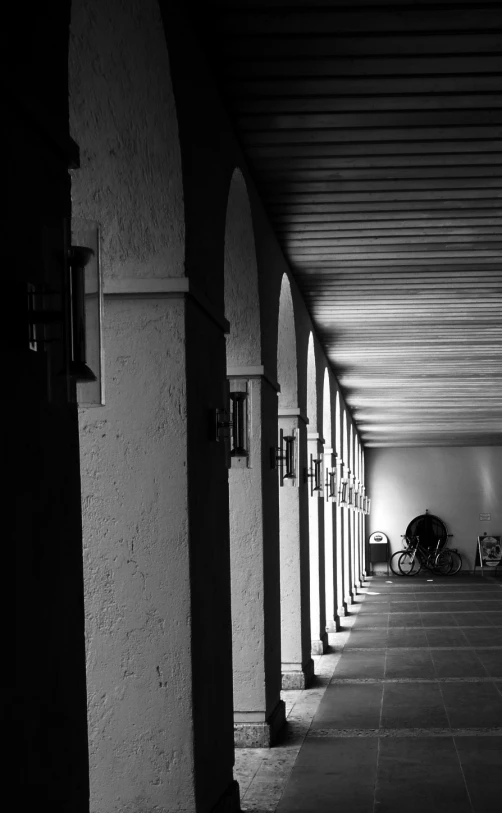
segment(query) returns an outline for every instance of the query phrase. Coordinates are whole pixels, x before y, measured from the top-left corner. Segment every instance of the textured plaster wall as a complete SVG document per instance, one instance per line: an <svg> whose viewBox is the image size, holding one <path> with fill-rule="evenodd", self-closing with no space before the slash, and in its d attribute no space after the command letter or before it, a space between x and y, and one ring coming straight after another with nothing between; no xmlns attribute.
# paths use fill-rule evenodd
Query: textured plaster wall
<svg viewBox="0 0 502 813"><path fill-rule="evenodd" d="M366 450L366 474L372 503L367 525L367 535L378 529L388 534L393 551L401 547L401 537L410 521L427 510L442 519L454 535L448 544L458 548L464 559L464 567L473 568L477 536L486 532L490 534L502 534L502 447L438 447L434 448L372 449ZM479 513L491 513L491 522L479 521Z"/></svg>
<svg viewBox="0 0 502 813"><path fill-rule="evenodd" d="M89 722L92 811L181 810L193 796L192 711L191 707L190 610L186 475L186 404L184 336L184 305L182 301L107 301L104 341L109 361L108 401L105 408L84 410L80 413Z"/></svg>
<svg viewBox="0 0 502 813"><path fill-rule="evenodd" d="M229 502L231 554L233 667L234 689L234 719L239 722L264 722L280 700L279 552L276 514L271 510L267 511L263 498L264 492L270 489L270 470L268 449L263 451L264 439L271 436L266 426L269 403L277 407L277 395L267 380L251 380L248 384L248 412L250 419L250 453L247 466L234 466L229 473ZM245 182L241 172L237 169L232 178L227 209L225 237L225 312L230 324L230 332L226 340L228 367L261 365L261 342L257 271L252 218ZM262 438L262 424L266 430Z"/></svg>
<svg viewBox="0 0 502 813"><path fill-rule="evenodd" d="M175 277L184 275L184 219L181 162L176 113L170 79L170 67L158 0L73 0L72 7L69 60L70 82L70 130L80 147L81 167L74 175L73 196L73 216L99 221L102 228L102 261L107 280L117 277Z"/></svg>
<svg viewBox="0 0 502 813"><path fill-rule="evenodd" d="M82 497L83 507L91 809L97 813L180 810L195 805L192 644L188 513L185 306L183 300L136 300L105 297L104 339L107 406L80 411ZM134 2L79 0L73 3L70 39L70 118L72 135L81 148L81 168L72 174L73 217L97 220L101 228L101 255L105 294L110 281L132 278L178 277L184 273L184 227L181 164L167 50L158 4L152 0Z"/></svg>
<svg viewBox="0 0 502 813"><path fill-rule="evenodd" d="M257 267L253 228L250 205L244 178L241 171L237 169L234 173L230 187L226 217L224 274L225 288L225 314L230 324L230 332L226 340L228 367L261 365L261 338Z"/></svg>

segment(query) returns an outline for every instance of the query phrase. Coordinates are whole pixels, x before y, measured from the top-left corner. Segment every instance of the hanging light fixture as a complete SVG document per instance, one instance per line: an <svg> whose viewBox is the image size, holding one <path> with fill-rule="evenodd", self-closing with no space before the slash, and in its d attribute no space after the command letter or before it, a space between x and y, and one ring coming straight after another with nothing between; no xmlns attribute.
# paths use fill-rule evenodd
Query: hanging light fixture
<svg viewBox="0 0 502 813"><path fill-rule="evenodd" d="M337 497L337 475L336 471L337 467L337 455L333 449L327 448L324 453L325 469L325 483L326 501L335 501ZM328 457L331 456L331 466L326 465L326 460L330 458Z"/></svg>
<svg viewBox="0 0 502 813"><path fill-rule="evenodd" d="M296 485L297 483L299 428L294 428L291 433L286 435L281 428L279 432L279 446L275 449L271 449L271 462L274 468L279 464L279 477L280 485L284 486L285 484Z"/></svg>

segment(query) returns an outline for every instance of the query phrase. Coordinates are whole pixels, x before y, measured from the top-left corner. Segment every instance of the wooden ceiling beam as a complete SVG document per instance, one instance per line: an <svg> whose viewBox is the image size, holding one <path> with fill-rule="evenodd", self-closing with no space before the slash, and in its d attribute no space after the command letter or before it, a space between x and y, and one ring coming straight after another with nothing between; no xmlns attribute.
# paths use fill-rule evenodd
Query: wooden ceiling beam
<svg viewBox="0 0 502 813"><path fill-rule="evenodd" d="M292 59L308 57L326 58L333 57L368 57L382 55L389 57L449 54L456 55L486 53L498 54L502 49L502 34L499 30L468 32L456 32L451 30L447 32L431 32L409 37L400 32L372 37L342 36L321 34L317 36L247 36L241 32L231 37L221 37L218 31L217 41L230 64L235 59Z"/></svg>

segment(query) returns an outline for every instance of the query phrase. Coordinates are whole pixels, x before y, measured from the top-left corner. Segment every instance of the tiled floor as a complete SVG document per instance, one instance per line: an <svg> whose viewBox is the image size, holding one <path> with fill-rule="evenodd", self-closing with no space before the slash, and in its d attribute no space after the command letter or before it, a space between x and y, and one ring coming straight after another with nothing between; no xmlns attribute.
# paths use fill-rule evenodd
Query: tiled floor
<svg viewBox="0 0 502 813"><path fill-rule="evenodd" d="M502 584L479 577L462 576L452 579L370 578L347 618L348 633L335 643L335 653L320 659L321 673L315 693L303 692L290 713L286 738L256 770L249 785L239 776L244 810L276 810L280 813L416 813L498 813L502 808ZM266 762L274 780L273 794L266 775ZM261 797L251 790L255 781L263 792ZM237 762L237 773L246 760L241 755ZM273 767L282 753L282 768Z"/></svg>

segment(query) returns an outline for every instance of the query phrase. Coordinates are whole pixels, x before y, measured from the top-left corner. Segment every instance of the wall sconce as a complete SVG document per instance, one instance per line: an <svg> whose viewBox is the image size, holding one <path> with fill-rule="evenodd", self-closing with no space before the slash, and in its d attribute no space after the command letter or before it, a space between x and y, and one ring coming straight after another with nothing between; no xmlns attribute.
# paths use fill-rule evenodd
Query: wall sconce
<svg viewBox="0 0 502 813"><path fill-rule="evenodd" d="M335 501L337 496L337 479L336 472L337 464L336 460L337 456L333 449L325 449L325 455L324 459L326 463L327 456L331 455L331 466L325 465L325 470L326 474L325 479L326 501Z"/></svg>
<svg viewBox="0 0 502 813"><path fill-rule="evenodd" d="M354 506L357 511L361 512L361 496L362 498L361 489L361 481L356 479L354 489Z"/></svg>
<svg viewBox="0 0 502 813"><path fill-rule="evenodd" d="M69 251L72 345L70 372L77 382L76 395L79 406L96 406L104 404L104 359L102 335L103 311L103 290L100 257L100 230L97 222L83 219L72 219L71 226L72 246Z"/></svg>
<svg viewBox="0 0 502 813"><path fill-rule="evenodd" d="M341 475L338 493L338 505L341 507L346 507L348 504L348 491L349 487L347 475L343 476L345 468L342 460L341 462L340 471Z"/></svg>
<svg viewBox="0 0 502 813"><path fill-rule="evenodd" d="M271 460L274 469L279 462L279 477L280 487L286 484L294 486L297 484L298 448L299 440L299 428L294 428L291 434L285 435L282 429L279 432L279 445L277 449L271 449Z"/></svg>
<svg viewBox="0 0 502 813"><path fill-rule="evenodd" d="M348 495L347 502L349 509L354 507L354 478L349 469L348 474Z"/></svg>
<svg viewBox="0 0 502 813"><path fill-rule="evenodd" d="M310 466L307 474L307 478L310 479L310 485L311 487L310 492L311 496L317 495L322 500L324 487L322 476L323 460L323 455L321 452L318 457L314 458L312 454L310 454Z"/></svg>
<svg viewBox="0 0 502 813"><path fill-rule="evenodd" d="M69 250L70 284L71 310L71 350L70 373L78 382L96 382L96 376L86 364L86 331L85 308L85 268L94 254L93 249L82 246L72 246Z"/></svg>
<svg viewBox="0 0 502 813"><path fill-rule="evenodd" d="M231 457L248 457L249 453L248 444L248 422L247 407L248 393L244 391L230 391L231 412L230 423L232 431L231 436Z"/></svg>
<svg viewBox="0 0 502 813"><path fill-rule="evenodd" d="M370 514L371 506L371 499L369 498L367 498L367 509L366 513L369 515Z"/></svg>

